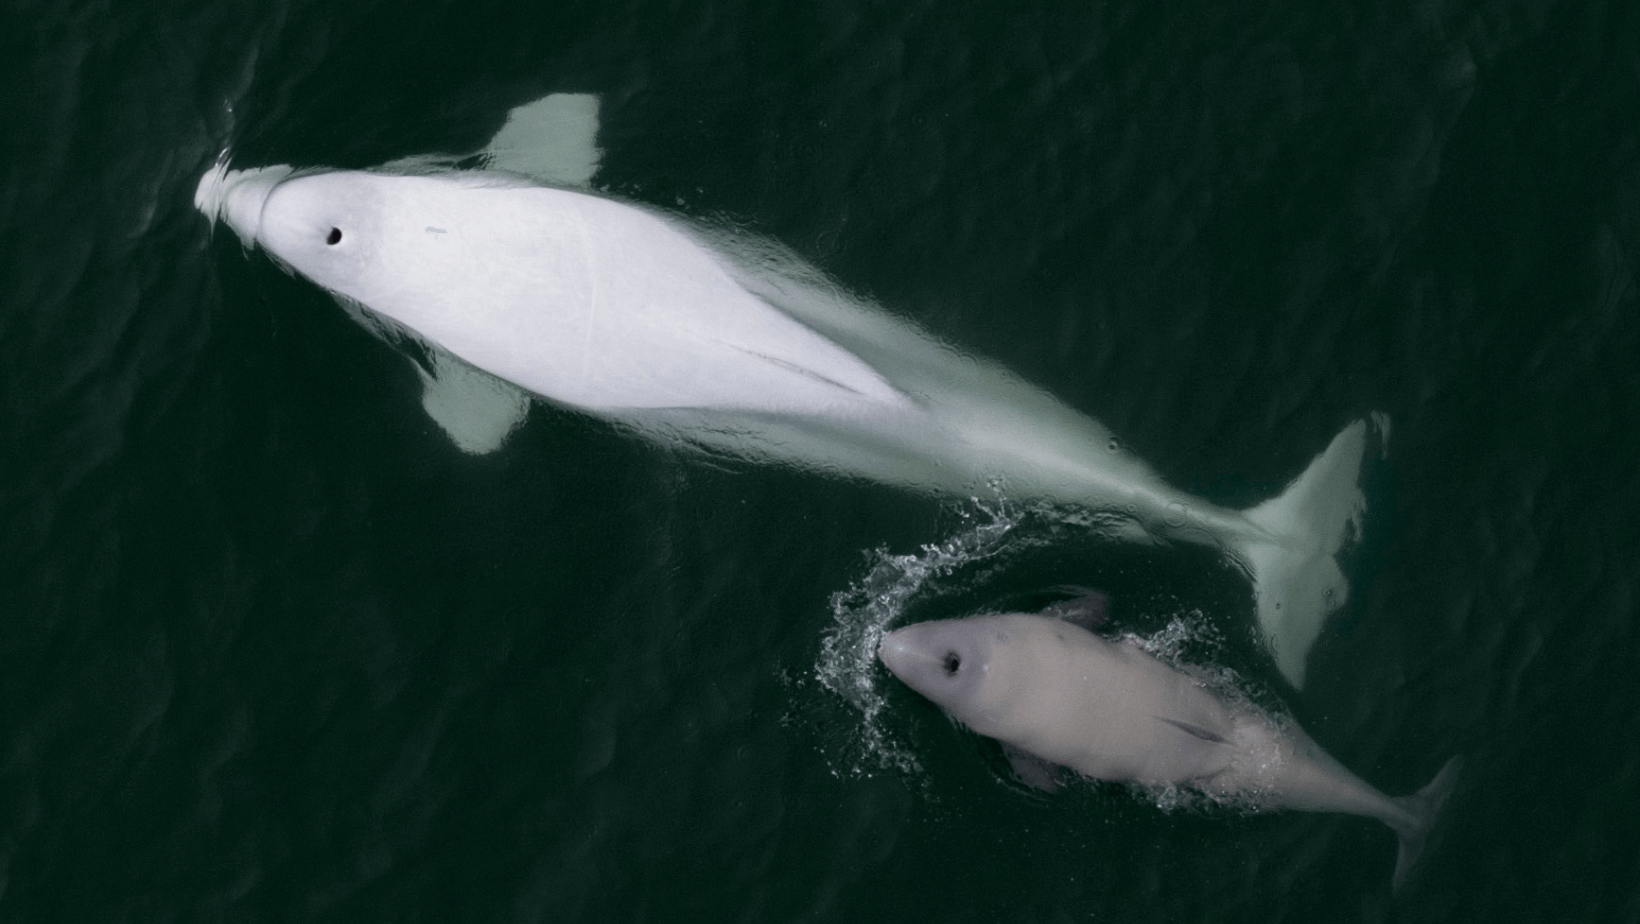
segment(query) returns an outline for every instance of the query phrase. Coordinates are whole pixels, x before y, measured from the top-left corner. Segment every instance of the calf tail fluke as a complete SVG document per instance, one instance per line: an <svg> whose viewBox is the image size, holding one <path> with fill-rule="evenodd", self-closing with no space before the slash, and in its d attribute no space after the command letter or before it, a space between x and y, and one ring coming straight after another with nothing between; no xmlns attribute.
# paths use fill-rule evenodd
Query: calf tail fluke
<svg viewBox="0 0 1640 924"><path fill-rule="evenodd" d="M1392 879L1392 892L1398 892L1404 884L1420 856L1443 805L1454 789L1462 764L1461 757L1452 757L1430 783L1414 794L1393 800L1412 817L1412 823L1395 827L1399 838L1399 846L1395 868Z"/></svg>
<svg viewBox="0 0 1640 924"><path fill-rule="evenodd" d="M1282 494L1244 513L1260 532L1236 550L1253 581L1261 631L1283 675L1296 687L1302 686L1309 649L1327 616L1348 598L1348 583L1335 557L1346 544L1358 536L1366 502L1359 483L1362 462L1371 438L1384 439L1388 430L1388 418L1380 413L1348 425Z"/></svg>

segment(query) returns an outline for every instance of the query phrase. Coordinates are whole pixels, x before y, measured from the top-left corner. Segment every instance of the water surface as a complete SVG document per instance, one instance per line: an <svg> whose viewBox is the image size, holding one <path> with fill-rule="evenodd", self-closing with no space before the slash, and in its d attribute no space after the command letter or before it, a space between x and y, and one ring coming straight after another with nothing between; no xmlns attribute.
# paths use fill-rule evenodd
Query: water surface
<svg viewBox="0 0 1640 924"><path fill-rule="evenodd" d="M115 8L52 1L14 5L3 34L13 64L0 227L0 920L987 921L1640 920L1640 756L1635 627L1640 386L1634 268L1640 248L1640 29L1630 4L1491 2L1388 10L1289 2L1247 10L1209 4L812 4L161 3ZM691 458L565 411L540 410L497 456L464 456L420 412L415 371L317 291L210 229L189 202L198 177L227 145L238 162L365 166L408 154L478 148L514 106L556 90L604 99L605 188L624 197L752 227L791 246L855 290L1012 369L1103 422L1180 489L1238 508L1275 494L1350 419L1381 410L1395 422L1388 456L1369 472L1367 537L1348 561L1353 597L1316 644L1304 693L1285 687L1251 639L1252 599L1244 580L1204 549L1121 547L993 496L946 504L873 485ZM1104 587L1124 630L1154 634L1182 620L1218 633L1205 650L1294 716L1340 760L1389 793L1410 792L1459 751L1470 767L1416 883L1391 903L1392 835L1361 818L1162 809L1124 787L1085 785L1048 799L1013 783L995 747L953 726L858 653L881 624L1028 604L1061 583Z"/></svg>

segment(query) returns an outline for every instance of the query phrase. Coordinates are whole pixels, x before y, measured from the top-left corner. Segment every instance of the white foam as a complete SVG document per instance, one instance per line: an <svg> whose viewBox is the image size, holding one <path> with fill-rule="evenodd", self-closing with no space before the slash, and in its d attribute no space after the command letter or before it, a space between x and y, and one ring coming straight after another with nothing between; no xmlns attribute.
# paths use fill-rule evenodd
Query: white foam
<svg viewBox="0 0 1640 924"><path fill-rule="evenodd" d="M949 575L959 568L999 554L1024 515L999 502L989 506L974 501L974 510L963 515L978 522L940 543L924 545L917 553L896 555L880 548L872 553L873 562L867 574L830 598L833 626L824 636L814 675L821 685L844 701L858 716L857 734L849 735L849 753L828 755L836 773L855 777L868 776L883 769L919 776L922 768L913 750L888 730L884 713L886 702L881 684L892 682L885 670L878 670L876 650L888 627L902 620L909 605L923 592L930 581Z"/></svg>

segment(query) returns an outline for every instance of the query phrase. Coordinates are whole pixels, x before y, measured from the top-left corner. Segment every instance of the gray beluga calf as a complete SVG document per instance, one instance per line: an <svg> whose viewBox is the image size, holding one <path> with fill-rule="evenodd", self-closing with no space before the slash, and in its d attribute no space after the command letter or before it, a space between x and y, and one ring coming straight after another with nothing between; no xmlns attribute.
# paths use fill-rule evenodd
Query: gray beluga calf
<svg viewBox="0 0 1640 924"><path fill-rule="evenodd" d="M558 94L517 109L489 147L468 159L428 154L364 172L269 166L235 171L220 163L201 179L195 205L289 270L325 288L366 324L428 345L423 405L464 450L493 451L528 411L526 393L609 420L646 438L755 461L768 461L964 499L994 483L1011 499L1089 508L1109 534L1136 541L1202 543L1222 549L1253 581L1261 631L1287 679L1301 685L1308 651L1324 620L1349 594L1335 555L1358 531L1364 504L1357 477L1370 434L1387 426L1380 417L1349 424L1282 495L1245 511L1227 510L1172 488L1100 425L995 364L959 352L923 330L855 297L780 245L596 194L588 186L598 166L596 98Z"/></svg>
<svg viewBox="0 0 1640 924"><path fill-rule="evenodd" d="M1066 769L1092 779L1192 788L1211 797L1263 810L1288 809L1355 814L1384 822L1400 839L1393 884L1398 889L1416 860L1458 770L1456 757L1418 794L1400 798L1387 797L1339 764L1293 722L1275 720L1245 703L1220 694L1128 641L1106 639L1073 622L1040 614L1005 614L918 623L885 634L879 645L879 659L898 678L975 732L1000 741L1021 778L1039 788L1056 789Z"/></svg>

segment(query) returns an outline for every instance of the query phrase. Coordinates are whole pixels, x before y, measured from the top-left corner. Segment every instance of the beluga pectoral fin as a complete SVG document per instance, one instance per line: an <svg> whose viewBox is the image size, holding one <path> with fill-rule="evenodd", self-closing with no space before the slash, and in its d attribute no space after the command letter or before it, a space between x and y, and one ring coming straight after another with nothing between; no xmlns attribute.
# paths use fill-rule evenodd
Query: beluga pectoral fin
<svg viewBox="0 0 1640 924"><path fill-rule="evenodd" d="M594 94L553 93L510 110L502 129L480 150L466 154L424 153L395 159L380 165L379 170L412 175L431 175L476 166L482 169L516 174L550 186L590 188L603 154L596 141L600 126L600 98Z"/></svg>
<svg viewBox="0 0 1640 924"><path fill-rule="evenodd" d="M1090 631L1098 631L1108 623L1109 599L1107 594L1090 588L1069 586L1059 589L1075 596L1053 604L1042 610L1042 615L1064 620Z"/></svg>
<svg viewBox="0 0 1640 924"><path fill-rule="evenodd" d="M1046 792L1056 792L1064 787L1067 770L1013 745L1003 744L1003 751L1016 776L1024 783L1032 788Z"/></svg>
<svg viewBox="0 0 1640 924"><path fill-rule="evenodd" d="M440 349L433 348L427 353L431 370L416 365L424 386L422 407L459 448L470 454L481 455L496 451L527 416L531 400L527 394L514 386L471 367Z"/></svg>
<svg viewBox="0 0 1640 924"><path fill-rule="evenodd" d="M602 152L596 143L600 125L600 98L593 94L554 93L510 111L506 123L483 151L488 168L521 174L551 185L589 187L601 163Z"/></svg>

